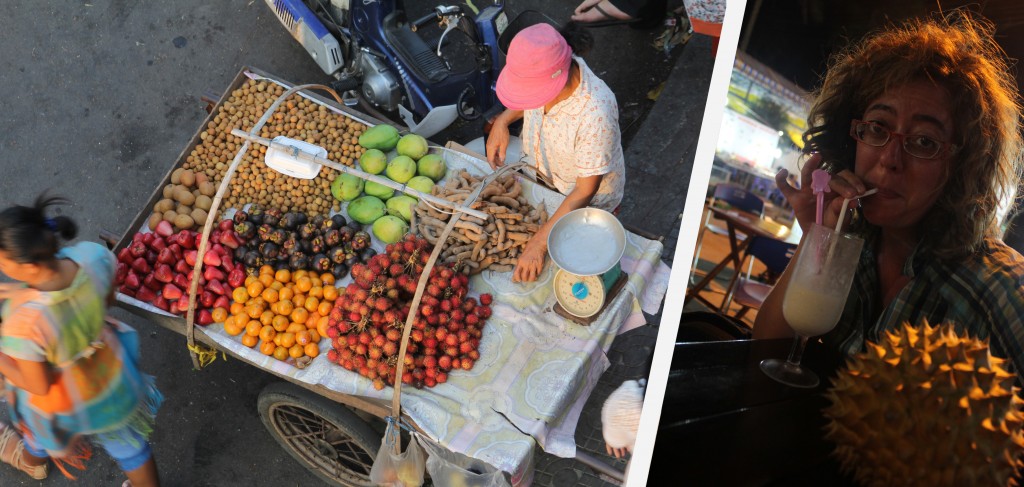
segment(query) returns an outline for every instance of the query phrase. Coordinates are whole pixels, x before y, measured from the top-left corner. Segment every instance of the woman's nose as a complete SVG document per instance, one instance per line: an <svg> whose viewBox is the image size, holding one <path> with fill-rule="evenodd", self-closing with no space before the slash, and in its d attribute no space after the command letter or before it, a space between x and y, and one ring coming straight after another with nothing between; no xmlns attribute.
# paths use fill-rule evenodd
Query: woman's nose
<svg viewBox="0 0 1024 487"><path fill-rule="evenodd" d="M888 142L882 148L882 152L880 156L880 165L888 170L897 172L902 170L904 161L903 159L906 155L902 145L902 138L893 134Z"/></svg>

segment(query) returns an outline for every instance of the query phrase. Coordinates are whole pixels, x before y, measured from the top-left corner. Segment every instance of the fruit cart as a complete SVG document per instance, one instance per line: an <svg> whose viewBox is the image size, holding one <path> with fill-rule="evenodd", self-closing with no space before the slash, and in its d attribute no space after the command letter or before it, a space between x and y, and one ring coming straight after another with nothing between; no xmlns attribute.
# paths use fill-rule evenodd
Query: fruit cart
<svg viewBox="0 0 1024 487"><path fill-rule="evenodd" d="M493 315L478 342L479 352L475 365L466 359L467 370L452 370L448 382L421 389L407 386L401 388L402 422L444 447L502 470L513 485L529 484L532 478L534 445L538 443L548 452L564 457L574 457L611 476L621 478L623 474L577 450L573 436L583 404L608 364L605 354L619 329L643 322L642 310L655 313L667 287L667 275L660 259L662 244L625 231L622 236L621 275L600 312L586 320L572 319L558 308L552 286L555 270L550 263L535 284L512 284L510 272L485 271L473 276L468 287L473 295L493 295ZM366 422L391 417L393 389L378 387L370 380L329 361L332 340L325 337L315 345L325 353L306 358L301 369L293 359L280 360L240 343L222 324L200 316L194 328L187 318L119 292L116 305L189 338L189 349L209 355L225 354L252 364L287 381L268 386L258 397L259 413L270 433L293 457L329 483L344 485L372 485L368 475L381 442L381 433ZM254 68L243 68L218 102L211 104L210 114L128 229L112 246L119 257L161 218L156 206L167 197L166 187L176 178L175 171L196 155L196 148L216 130L213 117L221 111L236 113L239 88L254 80L291 89L290 84ZM489 170L483 160L459 148L430 147L446 159L451 177L471 173L483 177ZM373 127L381 122L314 93L299 93L329 116L346 117ZM524 197L554 211L562 196L526 179L521 182ZM350 278L338 279L339 289Z"/></svg>

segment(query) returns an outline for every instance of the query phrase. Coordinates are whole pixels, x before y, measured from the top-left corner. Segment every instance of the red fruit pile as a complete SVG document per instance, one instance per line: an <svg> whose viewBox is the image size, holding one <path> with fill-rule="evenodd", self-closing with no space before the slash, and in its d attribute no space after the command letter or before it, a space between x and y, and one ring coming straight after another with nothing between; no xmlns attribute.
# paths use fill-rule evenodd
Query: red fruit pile
<svg viewBox="0 0 1024 487"><path fill-rule="evenodd" d="M351 272L354 282L348 285L336 301L328 317L327 335L331 340L332 348L327 355L330 361L370 379L377 391L395 383L402 332L420 276L429 257L430 248L426 240L409 234L401 241L387 245L385 252L372 257L367 264L353 265ZM486 320L491 314L490 304L492 297L486 294L480 296L481 305L475 298L467 297L469 277L450 266L437 264L433 267L413 323L404 366L402 382L420 388L446 382L448 372L455 369L470 370L479 358L478 346Z"/></svg>
<svg viewBox="0 0 1024 487"><path fill-rule="evenodd" d="M158 308L176 314L187 313L189 298L188 293L202 235L185 229L175 233L165 220L152 232L135 234L131 243L118 252L115 274L115 283L120 293L154 305ZM204 257L204 266L197 293L196 324L207 325L213 322L212 310L219 307L226 309L230 308L232 290L244 284L246 275L244 267L234 262L231 251L243 241L231 230L217 229L212 232L209 247Z"/></svg>

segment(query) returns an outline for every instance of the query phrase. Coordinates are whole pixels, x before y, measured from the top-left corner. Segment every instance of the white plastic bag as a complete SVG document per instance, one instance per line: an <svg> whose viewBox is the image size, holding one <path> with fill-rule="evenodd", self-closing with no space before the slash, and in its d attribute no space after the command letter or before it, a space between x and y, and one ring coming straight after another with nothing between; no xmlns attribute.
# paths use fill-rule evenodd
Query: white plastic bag
<svg viewBox="0 0 1024 487"><path fill-rule="evenodd" d="M424 453L417 441L415 435L411 435L411 439L405 451L400 454L394 454L394 446L399 434L399 427L392 421L388 421L383 441L371 469L370 476L371 481L378 485L386 487L417 487L423 484L424 474Z"/></svg>
<svg viewBox="0 0 1024 487"><path fill-rule="evenodd" d="M501 471L483 461L475 459L459 453L453 452L435 443L430 439L415 432L413 435L419 437L419 441L428 454L426 468L434 485L449 487L510 487L505 477Z"/></svg>

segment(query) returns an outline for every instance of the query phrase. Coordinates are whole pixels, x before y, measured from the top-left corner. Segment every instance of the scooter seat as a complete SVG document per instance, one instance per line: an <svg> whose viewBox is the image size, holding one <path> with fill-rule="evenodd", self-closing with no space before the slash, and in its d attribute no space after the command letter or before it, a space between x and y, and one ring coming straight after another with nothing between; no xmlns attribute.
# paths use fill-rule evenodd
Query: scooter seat
<svg viewBox="0 0 1024 487"><path fill-rule="evenodd" d="M416 33L411 31L409 27L404 25L400 26L394 24L393 19L386 19L385 35L400 57L406 62L417 77L431 83L436 83L444 80L451 74L442 61L431 48Z"/></svg>

